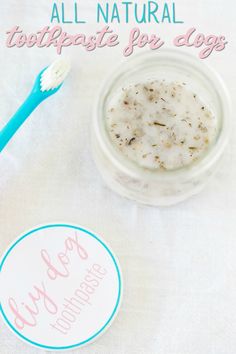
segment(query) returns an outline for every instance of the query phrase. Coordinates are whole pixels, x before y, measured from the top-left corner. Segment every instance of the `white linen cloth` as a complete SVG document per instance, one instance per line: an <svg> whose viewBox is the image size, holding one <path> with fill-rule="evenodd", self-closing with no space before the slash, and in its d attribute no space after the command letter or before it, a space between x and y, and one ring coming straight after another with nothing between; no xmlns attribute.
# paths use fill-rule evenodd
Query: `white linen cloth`
<svg viewBox="0 0 236 354"><path fill-rule="evenodd" d="M81 48L65 48L64 53L72 60L72 73L58 94L44 102L32 115L0 156L0 253L4 251L11 241L22 232L39 224L60 221L79 224L89 228L99 234L110 244L120 260L124 277L124 297L121 311L110 329L98 340L90 346L75 350L76 353L111 354L234 354L236 350L236 187L236 124L233 120L232 137L221 168L206 189L199 195L181 204L167 208L156 208L141 206L118 196L106 187L96 168L91 155L90 136L92 109L99 85L108 71L112 71L122 59L122 49L127 41L127 33L134 24L111 27L120 33L121 45L112 49L102 49L89 53ZM26 33L35 32L49 23L52 2L47 0L0 0L0 70L1 74L0 97L0 128L6 122L26 96L38 72L56 58L55 48L41 49L5 48L5 32L18 23ZM230 43L223 52L212 54L207 60L223 77L231 93L234 103L236 99L236 73L235 18L236 2L232 0L225 2L221 0L175 0L179 15L186 23L182 25L154 25L139 26L149 33L158 33L166 42L166 46L172 47L172 38L193 26L200 32L207 34L224 34ZM0 354L35 354L45 352L31 347L17 339L1 321L0 326ZM70 32L92 32L103 27L94 23L93 14L95 1L81 0L84 15L92 24L62 26ZM199 50L192 48L178 48L197 56Z"/></svg>

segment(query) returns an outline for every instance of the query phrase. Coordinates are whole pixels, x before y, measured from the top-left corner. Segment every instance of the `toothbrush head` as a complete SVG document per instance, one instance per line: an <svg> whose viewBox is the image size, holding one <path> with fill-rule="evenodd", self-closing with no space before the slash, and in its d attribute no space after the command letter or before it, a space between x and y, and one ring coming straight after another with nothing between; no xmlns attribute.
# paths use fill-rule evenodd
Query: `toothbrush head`
<svg viewBox="0 0 236 354"><path fill-rule="evenodd" d="M40 80L40 88L41 92L47 92L53 90L59 89L60 87L63 83L70 70L70 65L68 61L64 59L58 59L54 62L41 73Z"/></svg>

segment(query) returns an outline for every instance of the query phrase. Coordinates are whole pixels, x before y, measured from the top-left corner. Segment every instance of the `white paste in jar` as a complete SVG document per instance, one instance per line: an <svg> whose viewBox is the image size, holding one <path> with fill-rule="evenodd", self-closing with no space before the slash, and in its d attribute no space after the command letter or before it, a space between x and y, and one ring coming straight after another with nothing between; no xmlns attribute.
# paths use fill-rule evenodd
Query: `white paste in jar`
<svg viewBox="0 0 236 354"><path fill-rule="evenodd" d="M111 141L125 157L133 161L142 167L151 169L174 170L189 165L197 160L209 149L210 145L214 143L217 135L217 120L209 108L201 100L196 94L189 89L185 83L169 82L157 80L153 81L149 81L130 85L119 90L107 106L106 113L106 122L107 128Z"/></svg>

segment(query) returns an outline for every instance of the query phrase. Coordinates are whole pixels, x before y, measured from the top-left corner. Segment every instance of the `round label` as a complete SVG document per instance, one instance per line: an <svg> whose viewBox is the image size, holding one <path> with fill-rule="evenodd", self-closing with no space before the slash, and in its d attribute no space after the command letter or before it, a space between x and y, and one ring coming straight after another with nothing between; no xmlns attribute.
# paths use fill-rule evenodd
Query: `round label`
<svg viewBox="0 0 236 354"><path fill-rule="evenodd" d="M117 260L107 245L97 236L81 227L63 224L56 224L39 227L26 233L15 241L2 258L0 265L1 276L0 281L0 311L6 323L20 338L35 346L50 350L63 350L77 348L94 340L106 330L116 315L120 305L122 293L121 274L120 268Z"/></svg>

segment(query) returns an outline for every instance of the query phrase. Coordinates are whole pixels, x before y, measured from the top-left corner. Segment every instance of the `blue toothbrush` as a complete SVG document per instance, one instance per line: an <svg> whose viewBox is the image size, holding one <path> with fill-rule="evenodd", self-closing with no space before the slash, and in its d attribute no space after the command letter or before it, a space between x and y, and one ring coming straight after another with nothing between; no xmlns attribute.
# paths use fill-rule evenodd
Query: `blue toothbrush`
<svg viewBox="0 0 236 354"><path fill-rule="evenodd" d="M0 132L0 152L2 151L13 136L29 116L36 108L39 104L47 98L56 93L61 87L70 69L69 63L63 59L58 59L58 60L48 67L47 67L40 72L36 79L32 90L29 95L25 101Z"/></svg>

